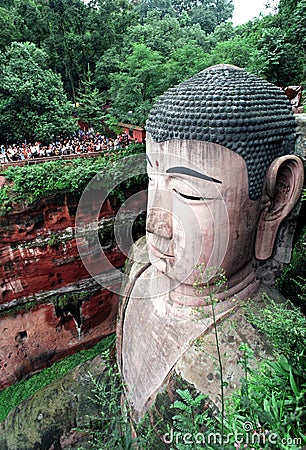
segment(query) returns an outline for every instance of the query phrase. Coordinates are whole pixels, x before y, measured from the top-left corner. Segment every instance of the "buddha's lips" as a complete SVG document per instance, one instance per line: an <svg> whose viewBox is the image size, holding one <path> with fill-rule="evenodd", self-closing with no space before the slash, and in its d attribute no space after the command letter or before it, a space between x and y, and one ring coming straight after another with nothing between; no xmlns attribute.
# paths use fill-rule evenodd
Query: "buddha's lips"
<svg viewBox="0 0 306 450"><path fill-rule="evenodd" d="M153 243L148 242L148 246L151 253L155 256L161 259L167 259L174 258L174 255L170 255L170 254L163 253L152 244Z"/></svg>

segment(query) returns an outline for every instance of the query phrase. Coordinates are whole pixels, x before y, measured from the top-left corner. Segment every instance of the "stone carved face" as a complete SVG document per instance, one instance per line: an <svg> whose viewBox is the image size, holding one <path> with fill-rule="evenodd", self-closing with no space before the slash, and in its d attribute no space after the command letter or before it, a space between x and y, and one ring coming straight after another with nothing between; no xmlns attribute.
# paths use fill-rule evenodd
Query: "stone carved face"
<svg viewBox="0 0 306 450"><path fill-rule="evenodd" d="M252 258L254 251L254 238L260 212L260 200L253 201L249 198L248 175L245 161L240 155L220 145L202 141L179 141L173 140L157 143L148 134L147 143L147 150L149 185L147 227L147 240L150 262L160 271L176 283L194 284L194 266L203 263L209 267L223 267L228 277L236 273Z"/></svg>
<svg viewBox="0 0 306 450"><path fill-rule="evenodd" d="M240 271L255 256L260 259L266 259L271 256L279 225L293 207L300 195L303 177L302 163L298 158L289 154L294 148L295 122L287 100L281 91L269 83L234 66L222 65L209 68L164 93L152 108L146 125L147 137L148 172L151 180L150 185L147 224L147 239L151 264L175 283L193 284L193 273L195 265L203 263L210 267L223 267L228 278L237 274L235 283L241 281Z"/></svg>

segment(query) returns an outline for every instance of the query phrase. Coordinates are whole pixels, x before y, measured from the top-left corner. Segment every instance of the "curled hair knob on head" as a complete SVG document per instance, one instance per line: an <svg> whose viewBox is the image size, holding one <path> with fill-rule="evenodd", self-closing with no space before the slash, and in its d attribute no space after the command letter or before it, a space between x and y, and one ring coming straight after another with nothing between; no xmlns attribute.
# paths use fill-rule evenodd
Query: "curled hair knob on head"
<svg viewBox="0 0 306 450"><path fill-rule="evenodd" d="M172 139L179 140L199 140L219 144L233 150L245 159L248 171L250 199L254 200L260 196L264 177L269 164L277 157L294 152L295 131L296 125L287 96L278 88L272 84L236 66L222 64L207 68L186 81L166 91L155 104L150 112L147 123L146 128L156 142L161 142Z"/></svg>

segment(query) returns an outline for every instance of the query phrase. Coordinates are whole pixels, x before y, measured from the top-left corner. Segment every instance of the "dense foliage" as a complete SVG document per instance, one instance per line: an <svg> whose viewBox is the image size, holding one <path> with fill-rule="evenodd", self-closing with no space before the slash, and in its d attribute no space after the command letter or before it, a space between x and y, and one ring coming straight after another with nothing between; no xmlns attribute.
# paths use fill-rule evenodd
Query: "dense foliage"
<svg viewBox="0 0 306 450"><path fill-rule="evenodd" d="M277 14L257 18L241 26L234 27L230 20L233 12L233 0L93 0L86 2L79 0L0 0L0 117L1 121L0 140L47 139L53 134L69 133L74 126L69 117L72 105L81 105L73 111L75 115L97 127L101 126L104 117L133 123L137 125L144 124L152 103L165 89L184 80L212 64L225 63L235 64L257 74L278 85L301 84L305 83L305 30L306 0L281 0ZM109 105L111 109L106 109L102 106Z"/></svg>
<svg viewBox="0 0 306 450"><path fill-rule="evenodd" d="M47 67L47 54L32 43L21 43L13 42L5 53L0 54L0 114L1 120L0 137L3 141L11 136L20 141L33 139L37 140L52 139L57 135L70 134L75 130L75 124L72 115L72 109L65 95L61 81L60 76Z"/></svg>
<svg viewBox="0 0 306 450"><path fill-rule="evenodd" d="M294 247L290 263L285 268L278 280L276 284L277 286L285 297L292 300L294 304L301 307L302 311L306 314L306 225L301 232L298 240Z"/></svg>
<svg viewBox="0 0 306 450"><path fill-rule="evenodd" d="M40 164L19 167L11 166L2 173L5 177L7 182L6 186L0 189L0 214L4 214L10 211L13 203L21 203L27 206L43 197L47 197L55 193L68 193L81 194L93 177L97 176L96 181L100 183L99 173L103 172L103 186L106 190L108 182L112 187L115 179L128 169L128 164L135 165L135 159L129 160L128 156L135 155L144 152L144 145L140 144L130 144L128 148L118 149L115 153L93 158L79 158L68 160L61 160L51 161ZM121 185L110 194L117 196L119 201L123 199L123 190ZM145 159L139 158L139 164L144 163ZM139 172L145 174L145 166Z"/></svg>

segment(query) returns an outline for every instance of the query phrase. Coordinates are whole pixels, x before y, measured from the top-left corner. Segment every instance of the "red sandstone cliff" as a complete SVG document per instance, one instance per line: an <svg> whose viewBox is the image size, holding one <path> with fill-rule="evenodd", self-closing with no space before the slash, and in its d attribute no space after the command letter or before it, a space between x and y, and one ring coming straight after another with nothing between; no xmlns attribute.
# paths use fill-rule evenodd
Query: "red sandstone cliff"
<svg viewBox="0 0 306 450"><path fill-rule="evenodd" d="M83 265L77 248L75 236L75 215L79 198L69 195L55 195L54 197L42 200L25 209L17 208L7 216L0 216L0 331L1 335L0 354L0 388L3 388L69 354L94 344L102 337L114 331L118 300L117 295L101 287L88 273ZM101 222L101 238L107 257L116 268L120 268L124 263L126 257L118 249L111 231L112 222L116 211L108 199L103 206L99 218ZM97 273L103 274L106 270L102 262L94 261ZM108 281L113 287L119 281L113 278ZM143 194L143 203L147 202ZM83 239L86 245L86 234Z"/></svg>

